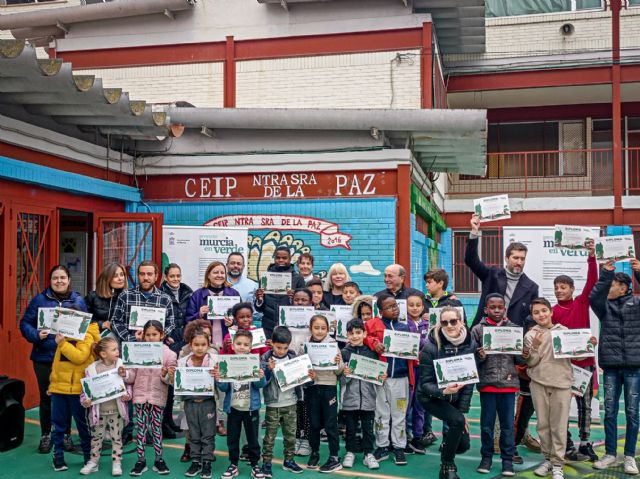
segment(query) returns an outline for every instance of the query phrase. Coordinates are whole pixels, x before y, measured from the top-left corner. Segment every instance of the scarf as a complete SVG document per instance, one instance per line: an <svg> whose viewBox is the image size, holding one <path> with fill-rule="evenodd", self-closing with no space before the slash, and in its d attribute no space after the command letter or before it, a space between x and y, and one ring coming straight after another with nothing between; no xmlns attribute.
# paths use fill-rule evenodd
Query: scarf
<svg viewBox="0 0 640 479"><path fill-rule="evenodd" d="M172 292L177 302L178 300L179 302L179 295L180 287L175 288L171 287L167 282L167 285L168 289Z"/></svg>
<svg viewBox="0 0 640 479"><path fill-rule="evenodd" d="M518 282L523 273L524 272L518 273L513 273L509 271L509 270L505 268L506 275L507 279L507 284L504 297L505 299L505 308L508 309L510 301L516 288Z"/></svg>
<svg viewBox="0 0 640 479"><path fill-rule="evenodd" d="M445 332L444 328L441 328L441 331L444 337L452 344L457 347L464 343L467 337L467 329L463 328L459 336L455 338L450 336Z"/></svg>

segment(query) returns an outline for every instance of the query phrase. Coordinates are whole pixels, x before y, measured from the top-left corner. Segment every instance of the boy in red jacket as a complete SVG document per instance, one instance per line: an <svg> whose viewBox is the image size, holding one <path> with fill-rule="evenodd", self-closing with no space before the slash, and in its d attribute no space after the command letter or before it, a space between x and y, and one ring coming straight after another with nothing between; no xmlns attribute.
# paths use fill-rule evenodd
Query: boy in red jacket
<svg viewBox="0 0 640 479"><path fill-rule="evenodd" d="M574 298L573 296L575 291L574 281L571 277L564 275L557 276L554 280L554 292L558 302L553 308L553 323L562 325L570 329L590 329L589 296L598 278L598 271L593 240L586 244L588 252L588 270L586 282L581 294ZM587 458L593 462L598 460L598 456L594 451L590 441L591 407L594 385L597 387L597 373L592 375L592 378L583 397L576 396L580 442L577 451L569 433L567 435L567 446L566 457L570 460L579 460ZM572 364L592 372L596 371L594 356L588 358L572 360Z"/></svg>

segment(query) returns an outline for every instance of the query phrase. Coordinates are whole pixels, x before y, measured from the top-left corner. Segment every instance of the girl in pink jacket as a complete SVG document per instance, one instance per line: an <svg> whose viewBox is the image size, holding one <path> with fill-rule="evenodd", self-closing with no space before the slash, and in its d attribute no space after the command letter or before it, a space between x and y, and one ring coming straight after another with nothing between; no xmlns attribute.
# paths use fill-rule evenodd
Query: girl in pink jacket
<svg viewBox="0 0 640 479"><path fill-rule="evenodd" d="M175 370L176 362L176 354L170 350L168 346L164 345L163 350L163 361L161 369L136 368L127 370L125 382L133 385L132 392L132 398L134 409L134 417L137 423L137 435L136 439L138 459L129 475L139 476L148 471L145 456L146 433L151 432L155 454L154 471L162 475L171 473L162 457L162 423L164 408L166 404L171 371ZM155 320L150 320L143 327L143 342L162 342L164 338L163 324Z"/></svg>

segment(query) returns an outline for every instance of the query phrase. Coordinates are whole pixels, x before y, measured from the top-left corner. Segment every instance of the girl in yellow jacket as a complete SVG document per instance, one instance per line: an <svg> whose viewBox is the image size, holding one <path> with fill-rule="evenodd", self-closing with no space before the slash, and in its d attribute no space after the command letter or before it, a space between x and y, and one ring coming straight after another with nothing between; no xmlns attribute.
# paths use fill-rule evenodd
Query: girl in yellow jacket
<svg viewBox="0 0 640 479"><path fill-rule="evenodd" d="M79 433L85 464L90 460L91 437L86 420L85 410L80 401L80 395L82 391L81 380L85 375L85 369L94 361L93 344L100 340L99 328L96 322L92 321L83 340L76 340L68 338L59 333L54 337L57 347L53 362L48 393L51 397L53 430L52 435L52 440L54 447L54 459L53 463L55 471L63 471L68 469L64 459L63 438L73 416Z"/></svg>

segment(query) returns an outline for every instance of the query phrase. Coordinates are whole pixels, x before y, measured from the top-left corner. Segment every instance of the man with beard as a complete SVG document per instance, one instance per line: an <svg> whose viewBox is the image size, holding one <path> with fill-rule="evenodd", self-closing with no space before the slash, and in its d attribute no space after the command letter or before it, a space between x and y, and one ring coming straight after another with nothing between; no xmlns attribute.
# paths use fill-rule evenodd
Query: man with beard
<svg viewBox="0 0 640 479"><path fill-rule="evenodd" d="M267 268L267 272L288 273L292 274L292 289L288 290L286 294L266 294L264 289L258 288L255 292L254 306L256 311L263 313L262 324L267 339L270 339L274 329L278 324L279 307L292 305L291 301L295 290L301 288L305 287L304 279L299 274L295 272L291 260L291 254L287 246L279 246L276 250L274 256L274 263Z"/></svg>
<svg viewBox="0 0 640 479"><path fill-rule="evenodd" d="M258 286L258 284L243 274L245 263L244 256L238 252L234 252L228 255L226 264L227 268L228 280L231 284L232 288L239 292L243 302L248 302L252 303L254 298L254 294Z"/></svg>

